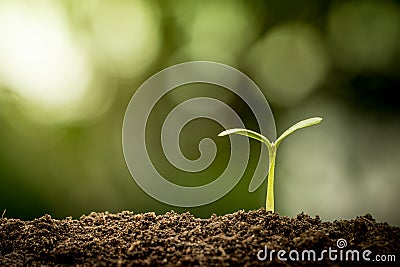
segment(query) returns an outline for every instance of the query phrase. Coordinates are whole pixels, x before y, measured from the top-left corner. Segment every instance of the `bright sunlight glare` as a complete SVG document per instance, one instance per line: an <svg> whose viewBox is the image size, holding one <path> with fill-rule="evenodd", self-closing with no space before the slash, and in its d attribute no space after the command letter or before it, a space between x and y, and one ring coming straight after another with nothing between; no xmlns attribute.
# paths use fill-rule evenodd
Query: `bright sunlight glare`
<svg viewBox="0 0 400 267"><path fill-rule="evenodd" d="M75 104L82 98L91 79L91 69L83 51L79 49L73 41L63 12L52 2L48 1L32 2L9 1L0 3L0 82L14 90L25 99L34 103L47 110L53 111L59 108L65 108Z"/></svg>

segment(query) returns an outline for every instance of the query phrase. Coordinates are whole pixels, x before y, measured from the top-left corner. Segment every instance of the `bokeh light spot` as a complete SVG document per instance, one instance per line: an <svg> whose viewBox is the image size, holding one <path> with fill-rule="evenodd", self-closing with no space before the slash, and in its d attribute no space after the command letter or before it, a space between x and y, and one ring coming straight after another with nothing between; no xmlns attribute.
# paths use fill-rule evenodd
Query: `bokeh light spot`
<svg viewBox="0 0 400 267"><path fill-rule="evenodd" d="M116 1L101 1L95 8L93 20L94 43L93 46L104 68L114 75L120 77L129 78L142 73L147 69L156 58L158 54L160 44L159 25L159 19L155 7L151 6L149 2L141 1Z"/></svg>
<svg viewBox="0 0 400 267"><path fill-rule="evenodd" d="M222 62L222 63L235 65L240 54L244 47L255 39L256 28L246 6L237 1L230 2L224 1L202 2L202 5L197 5L190 19L186 21L186 25L183 25L186 31L188 38L187 44L185 43L182 51L186 59L189 58L193 60L208 60ZM187 12L186 9L181 12Z"/></svg>
<svg viewBox="0 0 400 267"><path fill-rule="evenodd" d="M391 62L396 51L400 46L400 8L393 3L386 1L354 1L340 4L335 7L329 19L329 35L332 48L335 54L335 58L336 62L341 68L352 71L357 71L365 69L381 69Z"/></svg>
<svg viewBox="0 0 400 267"><path fill-rule="evenodd" d="M267 34L263 40L256 47L251 55L251 59L254 70L257 76L257 80L261 82L266 95L270 101L283 105L288 105L293 104L306 96L311 92L324 80L328 67L328 62L325 54L324 47L317 34L312 28L298 25L286 25L274 29Z"/></svg>
<svg viewBox="0 0 400 267"><path fill-rule="evenodd" d="M73 42L64 13L51 1L31 2L8 1L0 3L0 81L5 85L14 90L26 100L38 106L44 110L62 112L61 110L69 109L82 98L91 79L91 67L82 50Z"/></svg>

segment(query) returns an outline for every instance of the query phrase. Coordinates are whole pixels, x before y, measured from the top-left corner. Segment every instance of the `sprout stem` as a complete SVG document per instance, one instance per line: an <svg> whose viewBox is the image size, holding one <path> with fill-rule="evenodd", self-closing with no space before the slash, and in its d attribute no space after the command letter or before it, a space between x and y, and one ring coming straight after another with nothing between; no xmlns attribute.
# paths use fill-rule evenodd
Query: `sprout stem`
<svg viewBox="0 0 400 267"><path fill-rule="evenodd" d="M271 146L268 146L269 154L269 165L268 182L267 189L266 206L266 210L274 212L274 174L276 155L276 147L274 143L271 143Z"/></svg>

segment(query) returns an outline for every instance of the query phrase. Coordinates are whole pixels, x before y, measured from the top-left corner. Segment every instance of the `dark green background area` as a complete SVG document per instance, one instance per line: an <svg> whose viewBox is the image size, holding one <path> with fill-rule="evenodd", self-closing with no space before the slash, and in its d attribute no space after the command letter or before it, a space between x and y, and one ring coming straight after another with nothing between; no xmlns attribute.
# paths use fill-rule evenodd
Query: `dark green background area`
<svg viewBox="0 0 400 267"><path fill-rule="evenodd" d="M132 210L136 212L154 211L162 213L172 209L181 213L187 209L164 205L144 193L132 179L124 161L121 136L125 110L136 89L150 76L168 66L192 60L208 60L224 63L242 71L255 81L267 98L275 116L278 135L297 121L314 116L324 117L322 124L297 133L285 140L278 151L275 184L276 211L283 215L292 216L303 211L312 215L319 214L325 220L349 218L369 212L378 220L400 225L398 210L400 183L399 169L400 155L400 1L377 1L220 1L84 1L46 1L39 3L0 1L0 212L7 208L6 216L29 219L48 213L57 218L68 216L78 217L93 211L111 211ZM182 152L190 159L198 157L198 141L208 136L215 140L218 150L216 161L203 172L189 175L172 167L163 156L159 139L160 127L168 111L183 101L198 96L208 96L222 100L236 110L248 128L257 130L254 118L247 106L224 89L208 85L194 85L176 89L160 101L149 120L149 147L158 169L178 183L196 185L211 181L223 171L229 156L229 140L215 137L223 129L218 124L202 119L188 123L181 133ZM193 208L191 212L200 215L255 208L262 199L257 195L245 194L257 161L260 144L251 140L251 157L245 176L235 188L215 205ZM262 194L267 190L265 183L260 190Z"/></svg>

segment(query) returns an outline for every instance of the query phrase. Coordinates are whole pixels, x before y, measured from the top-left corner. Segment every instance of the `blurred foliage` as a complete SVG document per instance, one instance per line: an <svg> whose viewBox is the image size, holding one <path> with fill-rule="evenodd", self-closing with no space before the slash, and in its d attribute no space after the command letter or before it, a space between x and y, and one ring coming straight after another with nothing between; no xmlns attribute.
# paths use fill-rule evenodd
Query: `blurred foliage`
<svg viewBox="0 0 400 267"><path fill-rule="evenodd" d="M7 209L6 216L31 219L47 213L60 217L71 215L76 217L94 210L118 211L127 209L139 212L154 210L160 213L170 209L183 210L161 204L141 191L130 176L123 158L121 140L122 120L129 100L141 83L157 71L174 64L192 60L212 60L236 67L251 77L264 92L274 112L279 133L295 122L307 117L324 116L324 123L311 131L305 131L289 140L281 148L276 167L276 209L280 214L292 216L302 211L321 215L323 219L350 218L370 211L378 220L400 225L397 205L399 201L400 123L400 5L398 1L263 1L123 1L119 0L57 1L22 1L0 0L0 210ZM200 140L204 122L195 122L192 129L182 133L184 152L188 157L196 157L197 150L190 149ZM254 201L235 197L222 198L221 205L251 207ZM171 95L163 106L171 108L181 100L179 96ZM251 117L245 107L233 99L230 100L244 117ZM221 213L207 205L198 209L198 214ZM221 149L225 141L219 141L218 151L226 158ZM244 181L236 191L248 187ZM221 166L216 166L216 173L221 172ZM213 135L222 129L212 129Z"/></svg>

